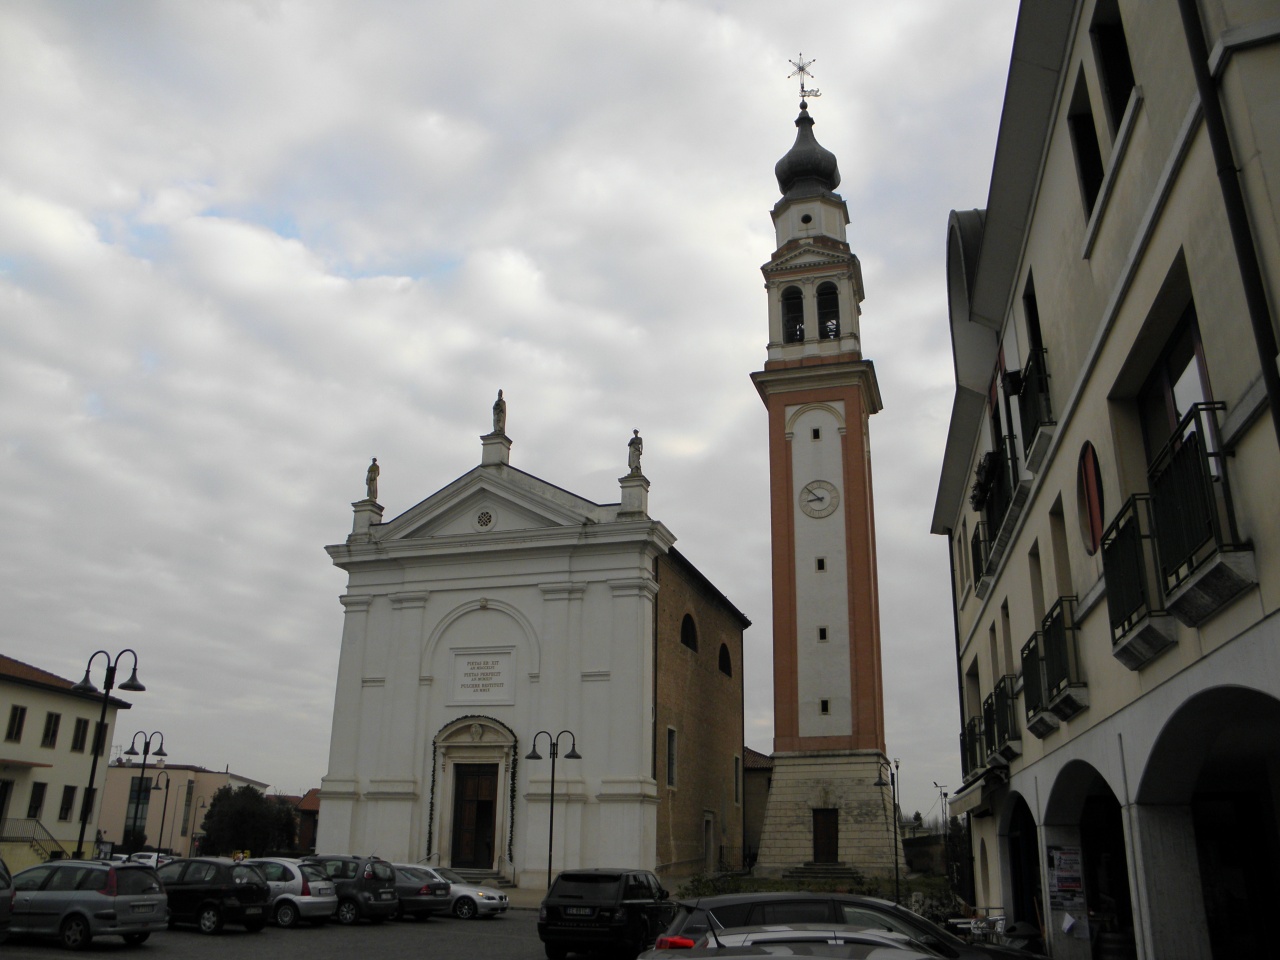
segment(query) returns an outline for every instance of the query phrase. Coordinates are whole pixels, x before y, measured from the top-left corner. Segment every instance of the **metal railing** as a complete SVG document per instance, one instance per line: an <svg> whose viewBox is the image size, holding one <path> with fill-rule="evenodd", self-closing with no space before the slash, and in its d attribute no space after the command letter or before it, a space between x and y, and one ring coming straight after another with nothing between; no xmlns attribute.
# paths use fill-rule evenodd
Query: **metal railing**
<svg viewBox="0 0 1280 960"><path fill-rule="evenodd" d="M1150 494L1135 494L1128 499L1102 536L1101 549L1112 643L1117 643L1145 617L1164 610L1157 591L1152 589L1156 558Z"/></svg>
<svg viewBox="0 0 1280 960"><path fill-rule="evenodd" d="M1083 683L1080 669L1074 613L1075 596L1065 596L1058 599L1045 617L1042 626L1044 645L1044 694L1049 702L1068 687Z"/></svg>
<svg viewBox="0 0 1280 960"><path fill-rule="evenodd" d="M1047 699L1044 694L1046 688L1044 675L1043 636L1038 632L1034 632L1023 646L1021 652L1024 710L1026 717L1029 719L1046 710Z"/></svg>
<svg viewBox="0 0 1280 960"><path fill-rule="evenodd" d="M45 859L68 857L68 852L38 819L26 818L15 818L0 820L0 841L27 843Z"/></svg>
<svg viewBox="0 0 1280 960"><path fill-rule="evenodd" d="M1148 473L1153 517L1153 525L1165 595L1175 590L1205 562L1218 552L1240 548L1226 469L1226 458L1219 438L1216 412L1225 409L1225 403L1194 403L1169 440L1153 459Z"/></svg>
<svg viewBox="0 0 1280 960"><path fill-rule="evenodd" d="M1015 710L1016 699L1015 688L1017 678L1012 675L1004 675L997 681L992 695L988 698L992 703L991 719L984 721L993 732L988 733L989 742L993 743L992 750L998 750L1006 746L1011 740L1020 739L1018 723Z"/></svg>
<svg viewBox="0 0 1280 960"><path fill-rule="evenodd" d="M991 544L989 530L986 521L976 521L971 538L970 546L973 576L975 584L985 576L991 550Z"/></svg>
<svg viewBox="0 0 1280 960"><path fill-rule="evenodd" d="M983 718L979 716L970 718L962 729L961 736L961 744L963 773L966 779L986 766L986 755L983 728Z"/></svg>
<svg viewBox="0 0 1280 960"><path fill-rule="evenodd" d="M1047 352L1042 349L1031 354L1021 372L1021 386L1018 394L1020 423L1025 450L1030 448L1040 427L1054 424L1048 387L1048 377L1045 357Z"/></svg>

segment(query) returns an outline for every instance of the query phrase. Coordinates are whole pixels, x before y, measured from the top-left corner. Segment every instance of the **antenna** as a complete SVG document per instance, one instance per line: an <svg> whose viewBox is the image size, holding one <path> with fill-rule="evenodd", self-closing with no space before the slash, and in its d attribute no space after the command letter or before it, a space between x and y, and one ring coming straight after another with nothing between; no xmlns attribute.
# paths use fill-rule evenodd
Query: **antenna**
<svg viewBox="0 0 1280 960"><path fill-rule="evenodd" d="M821 93L817 88L805 89L805 78L815 79L808 69L817 59L804 60L802 52L796 60L788 61L795 69L788 75L788 79L800 76L800 94L802 101L807 99L820 97Z"/></svg>

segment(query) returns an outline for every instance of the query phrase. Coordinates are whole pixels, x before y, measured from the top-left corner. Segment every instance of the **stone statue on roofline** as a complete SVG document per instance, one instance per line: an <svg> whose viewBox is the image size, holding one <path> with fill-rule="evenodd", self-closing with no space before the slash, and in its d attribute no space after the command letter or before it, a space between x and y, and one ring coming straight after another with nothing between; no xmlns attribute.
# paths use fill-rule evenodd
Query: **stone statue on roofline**
<svg viewBox="0 0 1280 960"><path fill-rule="evenodd" d="M639 434L638 428L633 431L633 436L628 442L628 465L632 475L641 475L641 458L643 451L643 441Z"/></svg>
<svg viewBox="0 0 1280 960"><path fill-rule="evenodd" d="M505 435L506 415L506 402L503 398L503 391L499 388L497 398L493 405L493 433L497 435Z"/></svg>
<svg viewBox="0 0 1280 960"><path fill-rule="evenodd" d="M376 501L378 496L378 480L380 473L380 469L376 457L372 459L366 474L367 499L371 501Z"/></svg>

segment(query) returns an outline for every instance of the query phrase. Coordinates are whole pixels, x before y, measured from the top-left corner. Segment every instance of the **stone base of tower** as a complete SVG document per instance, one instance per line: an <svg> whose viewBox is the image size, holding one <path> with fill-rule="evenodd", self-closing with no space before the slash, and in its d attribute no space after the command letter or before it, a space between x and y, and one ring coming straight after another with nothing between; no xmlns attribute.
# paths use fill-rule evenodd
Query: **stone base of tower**
<svg viewBox="0 0 1280 960"><path fill-rule="evenodd" d="M775 753L758 858L753 871L758 876L776 877L791 869L816 862L842 863L867 875L892 875L895 866L892 792L885 775L885 786L875 785L884 768L884 756L876 751L841 752L819 751L796 753ZM899 849L897 863L904 863Z"/></svg>

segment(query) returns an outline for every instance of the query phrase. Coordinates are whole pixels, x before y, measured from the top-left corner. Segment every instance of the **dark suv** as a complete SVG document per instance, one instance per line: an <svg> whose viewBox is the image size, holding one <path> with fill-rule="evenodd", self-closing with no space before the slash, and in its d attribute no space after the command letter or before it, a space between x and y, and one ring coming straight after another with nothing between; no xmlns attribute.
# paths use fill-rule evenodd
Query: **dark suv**
<svg viewBox="0 0 1280 960"><path fill-rule="evenodd" d="M334 883L338 897L338 904L334 917L340 924L349 925L362 918L377 923L394 916L400 907L396 889L396 874L391 864L376 857L365 857L346 855L315 855L303 859L319 864Z"/></svg>
<svg viewBox="0 0 1280 960"><path fill-rule="evenodd" d="M657 941L657 948L669 950L693 947L712 924L718 929L772 924L833 923L859 926L869 930L884 930L903 934L950 960L992 960L996 958L1034 959L1032 954L1004 946L967 943L928 920L890 901L858 895L820 892L757 892L714 896L675 902L675 916Z"/></svg>
<svg viewBox="0 0 1280 960"><path fill-rule="evenodd" d="M541 905L537 931L549 960L562 960L571 951L593 952L606 950L634 958L669 923L672 907L667 892L648 870L599 868L564 871L557 876Z"/></svg>
<svg viewBox="0 0 1280 960"><path fill-rule="evenodd" d="M156 871L168 894L171 923L195 923L202 933L215 934L221 931L225 923L238 924L251 933L262 930L268 919L270 889L261 872L253 866L220 857L204 857L171 861Z"/></svg>

